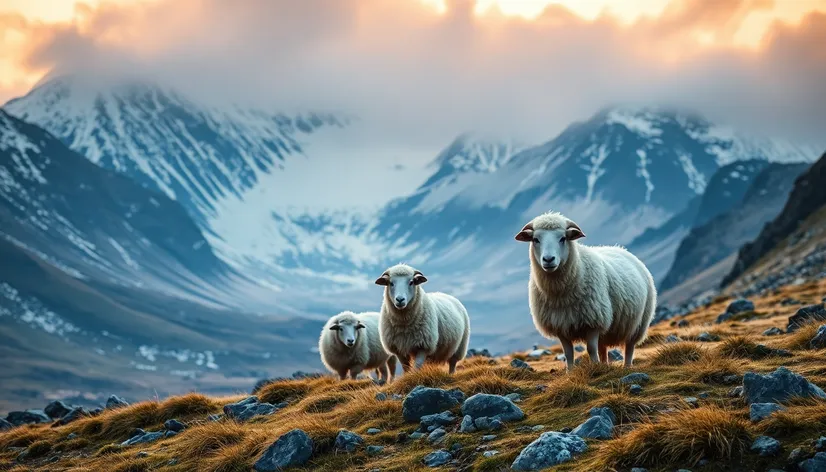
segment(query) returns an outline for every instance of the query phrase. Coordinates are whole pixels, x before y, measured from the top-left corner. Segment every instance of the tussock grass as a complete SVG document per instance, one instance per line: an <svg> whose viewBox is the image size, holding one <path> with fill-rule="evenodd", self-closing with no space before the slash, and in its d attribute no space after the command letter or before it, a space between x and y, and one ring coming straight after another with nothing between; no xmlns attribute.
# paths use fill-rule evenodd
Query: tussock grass
<svg viewBox="0 0 826 472"><path fill-rule="evenodd" d="M766 346L758 344L752 336L744 335L729 338L721 342L717 348L720 355L731 358L742 359L760 360L774 355L773 350Z"/></svg>
<svg viewBox="0 0 826 472"><path fill-rule="evenodd" d="M705 384L724 384L729 377L742 375L741 368L735 360L718 355L712 352L706 352L698 361L693 363L688 371L690 379L697 382L701 382Z"/></svg>
<svg viewBox="0 0 826 472"><path fill-rule="evenodd" d="M606 395L589 405L591 407L608 407L615 415L619 424L631 422L637 422L647 417L652 410L650 402L638 397L629 395L628 393L621 392Z"/></svg>
<svg viewBox="0 0 826 472"><path fill-rule="evenodd" d="M457 379L457 383L467 395L472 395L478 393L498 394L502 395L513 392L519 389L518 385L513 381L499 376L496 372L492 372L487 369L478 368L473 370L462 373Z"/></svg>
<svg viewBox="0 0 826 472"><path fill-rule="evenodd" d="M52 445L50 441L46 440L40 440L34 442L30 444L26 450L27 454L27 458L36 458L44 456L52 451Z"/></svg>
<svg viewBox="0 0 826 472"><path fill-rule="evenodd" d="M389 385L388 390L394 393L404 394L408 393L414 388L419 385L427 387L443 387L448 388L455 381L454 377L450 376L446 370L437 366L425 365L422 369L412 371L402 376Z"/></svg>
<svg viewBox="0 0 826 472"><path fill-rule="evenodd" d="M659 333L649 333L644 341L638 345L638 348L643 348L650 347L654 345L659 345L665 343L666 335Z"/></svg>
<svg viewBox="0 0 826 472"><path fill-rule="evenodd" d="M580 362L568 375L577 382L587 383L595 379L604 380L609 376L618 378L626 372L620 363L605 364L591 361L589 357L585 354Z"/></svg>
<svg viewBox="0 0 826 472"><path fill-rule="evenodd" d="M303 379L300 381L280 380L266 385L259 390L258 395L260 401L273 404L277 404L283 402L294 402L299 400L308 394L313 389L309 379Z"/></svg>
<svg viewBox="0 0 826 472"><path fill-rule="evenodd" d="M791 435L803 433L813 433L822 434L824 430L823 424L826 424L826 402L809 399L798 399L785 410L777 412L761 422L761 425L767 434L784 435Z"/></svg>
<svg viewBox="0 0 826 472"><path fill-rule="evenodd" d="M663 345L657 348L650 360L651 366L679 366L698 361L707 350L696 342L680 342Z"/></svg>
<svg viewBox="0 0 826 472"><path fill-rule="evenodd" d="M189 428L177 437L170 450L179 455L208 456L222 449L239 443L247 437L249 428L241 424L231 421L220 421L207 423Z"/></svg>
<svg viewBox="0 0 826 472"><path fill-rule="evenodd" d="M303 399L298 405L298 408L302 411L308 413L325 413L331 411L338 406L347 403L350 399L349 395L342 393L332 393L328 394L323 394Z"/></svg>
<svg viewBox="0 0 826 472"><path fill-rule="evenodd" d="M702 407L661 416L658 422L644 424L623 436L605 443L596 453L595 461L598 470L639 466L655 467L672 464L682 464L695 465L700 459L719 460L729 460L741 454L749 448L752 435L749 429L749 423L739 415L716 407Z"/></svg>
<svg viewBox="0 0 826 472"><path fill-rule="evenodd" d="M812 338L816 335L818 329L823 323L823 321L814 321L802 325L785 339L783 345L786 349L797 350L802 350L811 349L810 342Z"/></svg>
<svg viewBox="0 0 826 472"><path fill-rule="evenodd" d="M5 449L9 447L26 447L35 442L42 439L49 434L41 428L33 426L26 426L15 428L0 435L0 449Z"/></svg>
<svg viewBox="0 0 826 472"><path fill-rule="evenodd" d="M546 391L536 396L536 402L540 402L556 408L567 408L589 402L599 396L599 390L573 378L562 378L551 384Z"/></svg>

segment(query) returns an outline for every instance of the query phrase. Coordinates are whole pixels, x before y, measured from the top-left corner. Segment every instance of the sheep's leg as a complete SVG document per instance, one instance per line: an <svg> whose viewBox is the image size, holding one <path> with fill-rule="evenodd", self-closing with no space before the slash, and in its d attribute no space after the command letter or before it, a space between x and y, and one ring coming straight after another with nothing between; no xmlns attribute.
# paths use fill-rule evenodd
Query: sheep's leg
<svg viewBox="0 0 826 472"><path fill-rule="evenodd" d="M456 359L450 359L449 362L449 374L451 374L451 375L455 373L456 367L458 360Z"/></svg>
<svg viewBox="0 0 826 472"><path fill-rule="evenodd" d="M600 340L599 342L598 349L600 359L602 363L608 364L610 363L607 352L608 352L608 346Z"/></svg>
<svg viewBox="0 0 826 472"><path fill-rule="evenodd" d="M599 349L599 345L598 341L599 337L599 330L593 330L587 334L586 343L587 351L592 362L600 362Z"/></svg>
<svg viewBox="0 0 826 472"><path fill-rule="evenodd" d="M411 360L409 356L403 356L399 358L399 359L402 365L403 371L405 373L409 372L411 369Z"/></svg>
<svg viewBox="0 0 826 472"><path fill-rule="evenodd" d="M627 341L625 347L625 367L631 367L633 363L633 358L635 350L636 342L634 341Z"/></svg>
<svg viewBox="0 0 826 472"><path fill-rule="evenodd" d="M389 377L389 381L391 381L395 378L397 365L397 356L393 355L392 355L388 358L387 362Z"/></svg>
<svg viewBox="0 0 826 472"><path fill-rule="evenodd" d="M350 369L350 376L354 381L363 370L361 367L354 367Z"/></svg>
<svg viewBox="0 0 826 472"><path fill-rule="evenodd" d="M388 373L386 364L382 364L376 370L378 374L377 377L377 383L382 384L387 383Z"/></svg>
<svg viewBox="0 0 826 472"><path fill-rule="evenodd" d="M569 340L565 338L559 338L565 355L567 367L568 371L572 370L574 366L574 350L573 343Z"/></svg>
<svg viewBox="0 0 826 472"><path fill-rule="evenodd" d="M340 379L341 380L345 380L347 377L347 369L339 371L338 372Z"/></svg>
<svg viewBox="0 0 826 472"><path fill-rule="evenodd" d="M426 359L427 353L424 351L418 351L415 356L415 367L418 371L423 366Z"/></svg>

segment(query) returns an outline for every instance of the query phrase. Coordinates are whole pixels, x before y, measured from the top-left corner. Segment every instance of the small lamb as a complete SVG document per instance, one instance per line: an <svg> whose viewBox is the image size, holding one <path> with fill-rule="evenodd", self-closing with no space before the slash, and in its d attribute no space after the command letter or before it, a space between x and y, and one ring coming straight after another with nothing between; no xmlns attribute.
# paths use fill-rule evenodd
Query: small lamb
<svg viewBox="0 0 826 472"><path fill-rule="evenodd" d="M345 311L329 319L322 330L319 342L319 350L322 361L331 372L338 373L341 380L346 379L348 370L352 379L356 379L363 370L375 369L381 383L393 380L396 368L396 357L386 352L381 343L379 331L379 312L370 312L358 314L349 311Z"/></svg>
<svg viewBox="0 0 826 472"><path fill-rule="evenodd" d="M591 359L608 363L607 348L617 345L625 345L625 366L632 366L635 346L645 339L656 305L656 288L651 273L638 258L620 246L601 246L591 247L578 244L577 240L586 236L577 224L559 213L549 212L534 218L515 237L516 241L531 242L530 251L531 274L529 284L529 304L535 326L543 336L559 338L565 354L568 370L572 369L574 364L573 342L584 341Z"/></svg>
<svg viewBox="0 0 826 472"><path fill-rule="evenodd" d="M411 369L411 357L415 357L415 368L419 368L427 361L433 363L448 363L450 375L455 372L457 362L465 357L470 333L470 323L467 309L454 297L440 292L426 293L421 286L427 279L421 272L407 265L399 264L388 269L374 282L385 287L379 325L382 344L387 351L397 356L406 372Z"/></svg>

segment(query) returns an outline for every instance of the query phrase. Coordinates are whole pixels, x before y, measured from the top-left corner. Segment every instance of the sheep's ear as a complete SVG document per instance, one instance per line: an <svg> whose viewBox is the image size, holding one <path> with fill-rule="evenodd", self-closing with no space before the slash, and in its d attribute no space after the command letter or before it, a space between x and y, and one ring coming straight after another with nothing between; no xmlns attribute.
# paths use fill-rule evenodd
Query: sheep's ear
<svg viewBox="0 0 826 472"><path fill-rule="evenodd" d="M329 327L330 330L336 331L340 331L341 329L341 328L337 322Z"/></svg>
<svg viewBox="0 0 826 472"><path fill-rule="evenodd" d="M363 329L367 327L363 324L364 323L358 322L356 326L356 330Z"/></svg>
<svg viewBox="0 0 826 472"><path fill-rule="evenodd" d="M584 232L579 228L577 224L572 221L569 221L566 231L566 239L571 241L586 237L585 236Z"/></svg>
<svg viewBox="0 0 826 472"><path fill-rule="evenodd" d="M533 238L534 229L533 228L532 223L527 223L522 229L515 237L516 241L528 242L532 242Z"/></svg>
<svg viewBox="0 0 826 472"><path fill-rule="evenodd" d="M427 279L421 272L417 271L414 274L413 281L414 285L419 285L424 283L427 282Z"/></svg>
<svg viewBox="0 0 826 472"><path fill-rule="evenodd" d="M375 284L377 285L388 286L390 282L390 279L389 274L385 273L377 279L376 278Z"/></svg>

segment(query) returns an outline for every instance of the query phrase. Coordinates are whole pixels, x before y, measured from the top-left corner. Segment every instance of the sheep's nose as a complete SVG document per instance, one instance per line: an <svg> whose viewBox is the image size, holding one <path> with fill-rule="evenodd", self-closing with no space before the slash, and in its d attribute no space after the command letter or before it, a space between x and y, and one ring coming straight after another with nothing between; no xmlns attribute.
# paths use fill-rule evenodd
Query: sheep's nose
<svg viewBox="0 0 826 472"><path fill-rule="evenodd" d="M350 346L354 345L355 341L354 339L348 339L346 342L348 346Z"/></svg>
<svg viewBox="0 0 826 472"><path fill-rule="evenodd" d="M396 297L395 299L397 303L401 304L402 303L406 300L405 299L404 297Z"/></svg>
<svg viewBox="0 0 826 472"><path fill-rule="evenodd" d="M543 263L548 264L553 264L556 258L555 256L547 257L543 256L542 259Z"/></svg>

